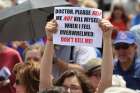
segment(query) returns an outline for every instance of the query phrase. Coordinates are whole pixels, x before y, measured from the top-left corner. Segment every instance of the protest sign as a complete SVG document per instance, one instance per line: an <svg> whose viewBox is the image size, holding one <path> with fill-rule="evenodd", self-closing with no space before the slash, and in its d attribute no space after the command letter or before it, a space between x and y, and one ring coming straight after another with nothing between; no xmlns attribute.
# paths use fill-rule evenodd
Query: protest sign
<svg viewBox="0 0 140 93"><path fill-rule="evenodd" d="M99 26L98 25L99 20L102 18L102 11L98 9L90 8L72 7L55 7L54 14L54 20L55 18L58 24L58 32L52 37L54 38L53 40L54 44L77 46L84 45L97 47L101 47L102 43L102 32Z"/></svg>

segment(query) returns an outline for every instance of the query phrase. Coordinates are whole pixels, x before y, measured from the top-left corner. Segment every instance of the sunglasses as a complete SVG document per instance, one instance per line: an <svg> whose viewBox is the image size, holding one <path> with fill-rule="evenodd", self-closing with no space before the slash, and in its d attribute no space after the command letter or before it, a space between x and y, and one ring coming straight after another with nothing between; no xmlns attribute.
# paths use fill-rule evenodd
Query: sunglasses
<svg viewBox="0 0 140 93"><path fill-rule="evenodd" d="M120 44L115 44L114 47L116 50L123 49L127 49L132 45L134 44L128 44L124 43L126 44L122 43Z"/></svg>

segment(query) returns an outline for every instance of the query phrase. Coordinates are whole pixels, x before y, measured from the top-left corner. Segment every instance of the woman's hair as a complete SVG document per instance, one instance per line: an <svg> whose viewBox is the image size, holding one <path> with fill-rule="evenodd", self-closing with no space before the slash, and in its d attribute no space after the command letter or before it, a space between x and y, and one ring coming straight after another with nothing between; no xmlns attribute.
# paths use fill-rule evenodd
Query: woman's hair
<svg viewBox="0 0 140 93"><path fill-rule="evenodd" d="M39 80L40 68L40 64L37 62L30 62L26 63L19 63L15 65L13 71L16 76L16 82L17 80L19 85L20 84L24 86L25 86L26 90L27 93L37 93L37 92L39 89Z"/></svg>
<svg viewBox="0 0 140 93"><path fill-rule="evenodd" d="M24 56L24 61L27 62L28 61L27 58L28 58L27 53L29 51L31 51L35 49L35 50L39 50L37 51L39 52L41 56L43 56L44 48L44 46L36 43L37 44L34 44L30 46L25 49L23 54Z"/></svg>
<svg viewBox="0 0 140 93"><path fill-rule="evenodd" d="M69 70L65 72L64 72L56 82L55 84L58 86L62 86L66 78L67 78L71 77L76 76L79 82L82 89L83 93L93 93L95 91L90 83L88 79L85 75L85 74L81 72L78 70Z"/></svg>
<svg viewBox="0 0 140 93"><path fill-rule="evenodd" d="M110 21L111 23L113 21L115 17L114 12L117 10L121 10L122 12L121 20L122 19L126 24L129 20L128 16L127 16L124 8L122 4L115 4L112 9L112 11Z"/></svg>

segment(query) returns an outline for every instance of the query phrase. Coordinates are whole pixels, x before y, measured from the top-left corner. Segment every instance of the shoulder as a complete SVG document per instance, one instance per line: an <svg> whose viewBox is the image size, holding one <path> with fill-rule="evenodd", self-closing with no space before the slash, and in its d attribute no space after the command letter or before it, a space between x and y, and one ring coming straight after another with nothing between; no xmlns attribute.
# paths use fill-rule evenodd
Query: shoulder
<svg viewBox="0 0 140 93"><path fill-rule="evenodd" d="M140 15L140 14L133 16L132 19L133 20L139 19Z"/></svg>
<svg viewBox="0 0 140 93"><path fill-rule="evenodd" d="M135 67L140 70L140 58L137 58L135 61Z"/></svg>
<svg viewBox="0 0 140 93"><path fill-rule="evenodd" d="M135 61L134 69L135 75L140 77L140 58L137 58Z"/></svg>
<svg viewBox="0 0 140 93"><path fill-rule="evenodd" d="M18 51L14 49L7 47L6 50L7 53L10 54L15 55L19 55Z"/></svg>

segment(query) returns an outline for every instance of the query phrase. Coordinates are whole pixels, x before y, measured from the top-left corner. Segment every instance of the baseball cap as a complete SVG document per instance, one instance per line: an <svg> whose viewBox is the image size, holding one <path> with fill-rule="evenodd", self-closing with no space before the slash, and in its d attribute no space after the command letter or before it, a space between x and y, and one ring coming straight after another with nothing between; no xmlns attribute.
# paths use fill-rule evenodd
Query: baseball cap
<svg viewBox="0 0 140 93"><path fill-rule="evenodd" d="M124 32L118 32L116 38L114 40L113 44L122 43L132 44L136 42L136 39L134 34L130 31L126 31Z"/></svg>
<svg viewBox="0 0 140 93"><path fill-rule="evenodd" d="M93 58L91 59L88 61L86 61L88 62L84 64L83 67L85 71L86 72L90 71L91 69L93 73L93 71L101 70L102 59L100 58Z"/></svg>

